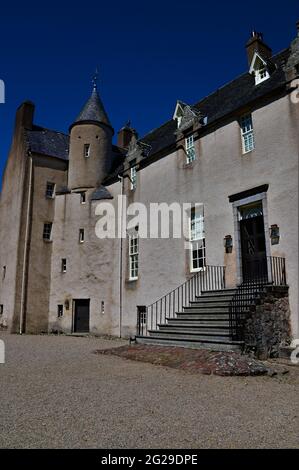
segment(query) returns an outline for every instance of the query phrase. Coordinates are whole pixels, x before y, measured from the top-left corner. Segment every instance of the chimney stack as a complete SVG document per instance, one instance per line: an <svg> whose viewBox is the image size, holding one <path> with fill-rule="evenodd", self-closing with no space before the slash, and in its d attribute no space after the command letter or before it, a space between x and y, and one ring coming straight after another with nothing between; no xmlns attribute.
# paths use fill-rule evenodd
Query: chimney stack
<svg viewBox="0 0 299 470"><path fill-rule="evenodd" d="M25 101L18 107L16 115L16 126L20 126L25 128L28 129L32 129L33 121L35 106L33 102L29 101Z"/></svg>
<svg viewBox="0 0 299 470"><path fill-rule="evenodd" d="M127 149L128 148L132 138L134 134L137 140L138 136L137 133L135 129L131 128L130 121L128 121L124 127L122 127L118 133L117 142L117 146L123 148Z"/></svg>
<svg viewBox="0 0 299 470"><path fill-rule="evenodd" d="M264 43L263 38L263 34L255 31L252 31L252 33L251 37L246 44L247 54L248 59L248 63L250 66L255 52L259 53L262 57L263 59L267 59L271 57L272 56L272 52L271 48Z"/></svg>

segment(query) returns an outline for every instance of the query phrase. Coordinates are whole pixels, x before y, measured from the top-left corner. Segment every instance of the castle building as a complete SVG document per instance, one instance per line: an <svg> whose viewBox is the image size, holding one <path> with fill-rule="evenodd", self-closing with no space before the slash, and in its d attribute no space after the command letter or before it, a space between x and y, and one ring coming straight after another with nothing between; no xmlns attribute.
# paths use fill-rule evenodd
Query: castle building
<svg viewBox="0 0 299 470"><path fill-rule="evenodd" d="M67 333L88 333L127 337L136 335L142 338L151 331L159 331L153 337L158 338L171 312L176 313L180 286L189 292L184 303L198 300L197 282L208 283L214 296L223 291L230 306L229 328L233 328L233 307L239 293L249 289L253 297L259 293L251 289L255 279L259 279L260 285L287 289L287 301L290 311L291 337L298 337L298 133L299 111L297 90L299 77L299 29L298 35L288 48L274 56L260 33L253 32L247 44L248 68L243 74L193 105L178 100L173 114L166 123L141 138L129 123L117 133L117 146L112 143L114 131L95 85L90 97L66 134L36 125L34 121L34 103L24 102L17 110L14 135L3 179L0 210L0 324L11 332L32 333L61 331ZM189 210L189 235L181 237L142 237L140 223L132 228L125 227L125 237L98 237L99 213L110 204L117 214L116 229L124 228L124 208L119 207L124 195L128 205L141 202L150 212L150 204L200 203ZM186 323L173 323L172 340L179 337L178 326L187 329ZM189 323L191 336L200 325ZM165 306L157 305L160 298ZM215 299L210 296L211 308Z"/></svg>

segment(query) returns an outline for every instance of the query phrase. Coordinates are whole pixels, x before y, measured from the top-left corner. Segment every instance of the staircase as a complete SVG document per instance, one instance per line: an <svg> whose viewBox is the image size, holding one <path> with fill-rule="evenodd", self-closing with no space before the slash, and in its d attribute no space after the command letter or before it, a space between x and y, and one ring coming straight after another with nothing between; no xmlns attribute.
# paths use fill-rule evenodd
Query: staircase
<svg viewBox="0 0 299 470"><path fill-rule="evenodd" d="M285 259L281 257L267 257L267 273L263 270L261 276L257 275L246 280L235 288L226 288L225 281L225 266L217 266L205 265L204 269L200 271L182 284L138 313L136 342L140 343L179 346L194 348L205 348L215 350L242 350L244 346L244 327L247 315L255 302L259 301L260 296L267 285L274 286L286 286L286 278Z"/></svg>
<svg viewBox="0 0 299 470"><path fill-rule="evenodd" d="M205 348L215 350L240 351L244 342L231 340L229 324L229 309L231 301L237 290L237 289L225 289L202 291L200 295L195 295L193 300L189 300L188 304L185 306L173 316L165 316L162 322L157 321L156 328L152 329L150 325L147 329L147 335L136 335L136 342L140 343L151 344L168 345L195 348Z"/></svg>

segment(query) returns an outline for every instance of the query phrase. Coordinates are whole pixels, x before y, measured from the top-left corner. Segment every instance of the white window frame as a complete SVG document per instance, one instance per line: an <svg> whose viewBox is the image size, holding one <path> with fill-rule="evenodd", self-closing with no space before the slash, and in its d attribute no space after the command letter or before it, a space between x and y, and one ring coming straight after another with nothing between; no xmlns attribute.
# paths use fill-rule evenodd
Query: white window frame
<svg viewBox="0 0 299 470"><path fill-rule="evenodd" d="M136 280L138 279L139 271L139 236L137 231L133 232L135 233L129 234L129 280Z"/></svg>
<svg viewBox="0 0 299 470"><path fill-rule="evenodd" d="M194 135L193 134L185 138L185 143L186 159L186 163L189 164L193 162L196 158L195 147L194 139Z"/></svg>
<svg viewBox="0 0 299 470"><path fill-rule="evenodd" d="M45 222L43 228L43 240L46 241L52 241L52 235L53 223L51 222Z"/></svg>
<svg viewBox="0 0 299 470"><path fill-rule="evenodd" d="M84 228L80 228L79 231L79 243L84 243L85 241L85 232Z"/></svg>
<svg viewBox="0 0 299 470"><path fill-rule="evenodd" d="M135 190L137 186L137 168L136 164L133 164L130 169L130 174L131 186L131 190Z"/></svg>
<svg viewBox="0 0 299 470"><path fill-rule="evenodd" d="M246 114L241 117L240 122L240 126L242 142L242 154L246 154L254 150L255 149L255 145L254 132L253 127L252 114Z"/></svg>
<svg viewBox="0 0 299 470"><path fill-rule="evenodd" d="M204 222L204 210L203 206L192 208L189 218L189 230L190 252L190 272L196 272L201 271L205 269L206 261L205 233ZM203 257L194 258L193 255L194 251L198 251L202 250ZM194 267L194 263L195 259L199 260L203 260L202 266Z"/></svg>
<svg viewBox="0 0 299 470"><path fill-rule="evenodd" d="M270 77L269 73L266 67L267 66L261 66L260 68L255 71L255 81L256 85L266 80Z"/></svg>
<svg viewBox="0 0 299 470"><path fill-rule="evenodd" d="M54 199L55 195L56 185L55 183L51 182L48 181L46 184L46 191L45 195L47 199Z"/></svg>
<svg viewBox="0 0 299 470"><path fill-rule="evenodd" d="M89 143L85 143L87 144L84 144L84 156L85 158L89 158L90 156L90 147L91 147Z"/></svg>

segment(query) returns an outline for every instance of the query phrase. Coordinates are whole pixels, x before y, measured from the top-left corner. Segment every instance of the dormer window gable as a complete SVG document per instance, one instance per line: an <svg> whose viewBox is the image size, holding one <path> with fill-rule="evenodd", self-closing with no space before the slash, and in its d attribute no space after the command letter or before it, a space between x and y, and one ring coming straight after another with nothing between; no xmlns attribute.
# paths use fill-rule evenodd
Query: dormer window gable
<svg viewBox="0 0 299 470"><path fill-rule="evenodd" d="M195 127L201 127L207 123L207 119L202 114L199 109L194 106L189 105L181 101L177 101L176 107L173 116L173 120L177 120L177 127L176 134L179 135Z"/></svg>
<svg viewBox="0 0 299 470"><path fill-rule="evenodd" d="M255 52L253 57L252 60L249 72L250 74L254 75L255 79L255 84L257 85L270 78L270 73L269 66L266 60L263 59L261 55L257 52Z"/></svg>
<svg viewBox="0 0 299 470"><path fill-rule="evenodd" d="M178 100L176 106L173 116L173 120L176 120L177 122L177 127L179 128L181 124L183 116L184 116L184 110L187 105L181 101Z"/></svg>

